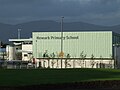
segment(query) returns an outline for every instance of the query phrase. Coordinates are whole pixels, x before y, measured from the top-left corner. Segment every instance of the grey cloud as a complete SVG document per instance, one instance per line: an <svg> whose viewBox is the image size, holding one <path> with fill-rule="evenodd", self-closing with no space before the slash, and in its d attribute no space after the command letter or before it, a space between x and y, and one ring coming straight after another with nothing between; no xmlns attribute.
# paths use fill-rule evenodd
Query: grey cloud
<svg viewBox="0 0 120 90"><path fill-rule="evenodd" d="M91 22L99 24L102 24L98 21L104 22L104 20L108 21L108 23L110 23L109 21L113 21L114 23L118 22L117 18L118 20L120 17L120 0L0 0L0 13L1 11L0 17L0 21L3 22L9 22L13 23L24 22L32 20L50 19L54 19L52 20L59 18L60 16L64 16L66 17L66 21L82 21Z"/></svg>
<svg viewBox="0 0 120 90"><path fill-rule="evenodd" d="M25 4L28 5L26 4L31 4L40 3L38 4L43 5L51 3L51 0L0 0L0 5L14 5Z"/></svg>

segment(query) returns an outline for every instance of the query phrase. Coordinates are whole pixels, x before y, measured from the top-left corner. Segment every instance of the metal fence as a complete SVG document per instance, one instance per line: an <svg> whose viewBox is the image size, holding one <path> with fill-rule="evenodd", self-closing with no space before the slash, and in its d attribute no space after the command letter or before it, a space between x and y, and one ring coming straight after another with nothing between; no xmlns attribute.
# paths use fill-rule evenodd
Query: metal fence
<svg viewBox="0 0 120 90"><path fill-rule="evenodd" d="M4 60L0 60L0 68L13 69L28 69L43 68L114 68L114 59L110 59L106 58L102 59L98 58L100 59L96 58L92 59L88 58L84 59L80 58L37 58L36 60L35 58L35 62L26 61L18 60L10 60L12 61Z"/></svg>
<svg viewBox="0 0 120 90"><path fill-rule="evenodd" d="M0 68L3 69L1 68L8 69L26 69L35 68L35 65L31 64L33 63L28 61L14 60L10 61L5 60L1 60L0 63Z"/></svg>
<svg viewBox="0 0 120 90"><path fill-rule="evenodd" d="M37 58L37 60L39 64L38 66L42 68L114 68L114 59L106 58L101 58L103 59L99 58L91 58L93 59L89 58L84 58L86 59L78 58Z"/></svg>

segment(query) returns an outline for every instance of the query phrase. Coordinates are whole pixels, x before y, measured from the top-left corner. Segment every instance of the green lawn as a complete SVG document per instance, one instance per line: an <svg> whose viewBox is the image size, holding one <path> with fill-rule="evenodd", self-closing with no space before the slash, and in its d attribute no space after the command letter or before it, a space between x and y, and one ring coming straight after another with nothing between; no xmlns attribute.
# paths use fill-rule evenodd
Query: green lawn
<svg viewBox="0 0 120 90"><path fill-rule="evenodd" d="M6 86L13 85L17 86L22 85L33 85L44 84L55 83L59 83L76 82L86 81L101 80L120 80L120 70L108 69L17 69L19 70L13 69L15 70L11 69L0 69L0 86Z"/></svg>

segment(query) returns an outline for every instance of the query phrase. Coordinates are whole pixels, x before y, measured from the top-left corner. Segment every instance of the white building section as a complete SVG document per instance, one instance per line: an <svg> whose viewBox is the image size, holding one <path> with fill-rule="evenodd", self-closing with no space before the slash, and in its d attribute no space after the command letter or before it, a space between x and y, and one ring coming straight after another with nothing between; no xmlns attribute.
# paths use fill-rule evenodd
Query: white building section
<svg viewBox="0 0 120 90"><path fill-rule="evenodd" d="M7 45L6 47L7 59L8 60L14 60L16 56L15 55L15 47L13 46Z"/></svg>
<svg viewBox="0 0 120 90"><path fill-rule="evenodd" d="M22 60L25 61L30 61L28 60L32 61L32 43L30 42L23 42L22 45Z"/></svg>
<svg viewBox="0 0 120 90"><path fill-rule="evenodd" d="M9 39L10 42L13 42L15 50L15 54L17 54L13 57L16 58L12 60L17 60L28 61L32 60L32 39L31 38L29 39ZM17 57L17 58L14 57L18 56ZM18 48L18 46L19 46L19 47Z"/></svg>

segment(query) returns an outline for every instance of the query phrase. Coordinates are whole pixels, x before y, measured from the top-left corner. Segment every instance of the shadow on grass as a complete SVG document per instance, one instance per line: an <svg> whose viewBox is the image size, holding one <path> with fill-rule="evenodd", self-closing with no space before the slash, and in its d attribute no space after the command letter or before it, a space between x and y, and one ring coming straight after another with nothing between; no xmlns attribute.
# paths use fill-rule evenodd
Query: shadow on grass
<svg viewBox="0 0 120 90"><path fill-rule="evenodd" d="M95 86L93 85L100 87L105 85L105 86L109 85L109 87L112 87L112 83L113 84L115 88L115 86L117 83L120 84L119 79L120 81L120 70L110 69L85 69L79 68L81 69L18 69L20 70L12 69L8 69L10 70L5 69L1 69L0 72L0 84L1 88L5 86L6 87L10 88L15 87L20 88L27 88L31 87L33 89L32 87L37 88L42 88L43 86L48 88L53 87L52 89L57 88L58 86L58 90L60 87L65 87L67 90L67 88L71 89L72 87L78 89L75 87L87 87L89 88ZM108 80L110 81L105 81ZM56 87L54 87L55 85ZM19 89L21 90L23 89ZM29 90L28 88L27 90Z"/></svg>
<svg viewBox="0 0 120 90"><path fill-rule="evenodd" d="M97 81L83 82L68 83L60 84L48 84L34 85L20 86L15 87L13 86L8 86L10 87L6 86L2 86L1 85L0 90L120 90L120 81L114 80L109 80L107 81Z"/></svg>

